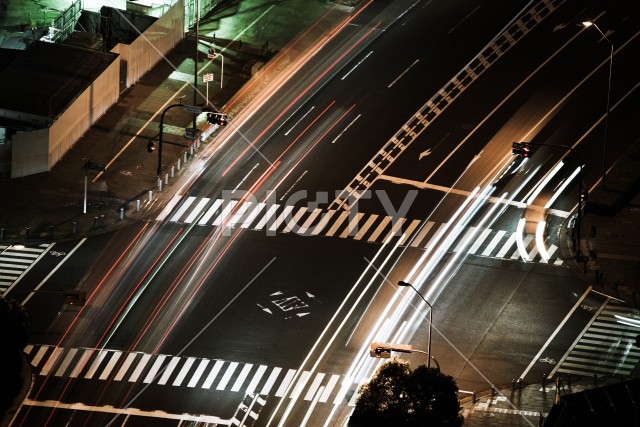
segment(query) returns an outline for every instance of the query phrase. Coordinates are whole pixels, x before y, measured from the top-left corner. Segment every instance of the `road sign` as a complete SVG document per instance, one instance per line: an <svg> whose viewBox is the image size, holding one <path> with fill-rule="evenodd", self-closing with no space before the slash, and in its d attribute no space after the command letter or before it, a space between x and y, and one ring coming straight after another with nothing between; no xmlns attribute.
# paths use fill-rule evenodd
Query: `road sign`
<svg viewBox="0 0 640 427"><path fill-rule="evenodd" d="M100 171L105 171L105 164L100 164L89 161L88 160L85 164L85 168L88 169Z"/></svg>
<svg viewBox="0 0 640 427"><path fill-rule="evenodd" d="M183 104L183 107L185 111L193 113L202 113L203 109L201 106L193 105Z"/></svg>
<svg viewBox="0 0 640 427"><path fill-rule="evenodd" d="M208 73L210 74L204 74L203 77L203 82L209 82L214 80L214 74L212 73Z"/></svg>

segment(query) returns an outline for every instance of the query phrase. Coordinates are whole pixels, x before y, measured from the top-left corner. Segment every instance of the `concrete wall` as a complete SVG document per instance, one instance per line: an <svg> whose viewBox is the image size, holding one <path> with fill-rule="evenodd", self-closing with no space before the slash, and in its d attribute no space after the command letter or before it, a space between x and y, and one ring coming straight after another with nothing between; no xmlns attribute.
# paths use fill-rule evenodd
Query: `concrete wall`
<svg viewBox="0 0 640 427"><path fill-rule="evenodd" d="M126 88L135 83L178 43L184 38L184 0L179 0L160 18L130 45L119 44L111 51L120 55L74 102L49 128L35 131L18 133L12 139L11 179L49 171L82 136L118 99L121 88L121 70L124 65L126 77Z"/></svg>
<svg viewBox="0 0 640 427"><path fill-rule="evenodd" d="M161 17L130 45L119 43L111 51L119 54L123 69L121 73L121 91L127 88L135 83L165 55L177 45L184 37L184 0L179 0Z"/></svg>

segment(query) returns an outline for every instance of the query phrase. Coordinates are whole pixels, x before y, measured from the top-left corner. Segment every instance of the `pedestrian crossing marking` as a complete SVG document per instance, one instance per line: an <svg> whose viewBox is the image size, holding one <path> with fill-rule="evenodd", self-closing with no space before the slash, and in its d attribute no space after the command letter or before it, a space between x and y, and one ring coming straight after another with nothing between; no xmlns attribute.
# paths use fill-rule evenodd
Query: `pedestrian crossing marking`
<svg viewBox="0 0 640 427"><path fill-rule="evenodd" d="M626 376L631 373L640 360L640 350L634 346L636 336L640 332L637 328L620 322L618 318L636 318L635 310L627 307L613 305L610 301L586 327L570 348L558 365L557 372L588 376L601 374Z"/></svg>
<svg viewBox="0 0 640 427"><path fill-rule="evenodd" d="M202 359L199 364L197 369L193 376L187 385L187 387L188 387L192 388L196 386L200 378L204 372L209 362L210 361L206 359Z"/></svg>
<svg viewBox="0 0 640 427"><path fill-rule="evenodd" d="M21 279L37 261L47 253L52 244L41 244L34 247L16 247L12 245L0 245L0 296L10 291L11 287Z"/></svg>
<svg viewBox="0 0 640 427"><path fill-rule="evenodd" d="M172 210L162 213L157 219L170 218L169 222L184 223L193 223L197 221L197 225L247 229L266 231L268 235L293 232L305 235L344 238L349 238L370 243L382 243L391 238L399 238L398 246L408 245L415 248L431 249L443 241L444 232L449 228L449 224L422 220L359 212L314 209L289 205L262 203L251 201L218 199L187 197L177 195L171 201ZM515 231L500 230L472 225L458 230L459 237L449 250L453 252L465 252L470 255L516 260L522 260L520 251L516 246L517 235ZM526 233L523 237L523 244L528 256L527 260L558 266L563 265L557 246L552 244L546 250L551 259L546 260L539 254L534 235Z"/></svg>

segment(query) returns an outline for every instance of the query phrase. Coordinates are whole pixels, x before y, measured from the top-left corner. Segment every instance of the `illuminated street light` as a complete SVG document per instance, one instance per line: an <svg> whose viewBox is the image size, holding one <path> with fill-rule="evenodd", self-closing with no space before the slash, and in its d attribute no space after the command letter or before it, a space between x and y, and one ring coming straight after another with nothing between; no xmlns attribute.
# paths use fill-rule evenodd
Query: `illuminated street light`
<svg viewBox="0 0 640 427"><path fill-rule="evenodd" d="M436 364L437 369L440 370L439 364L435 358L429 356L427 352L420 350L413 349L411 345L395 343L385 343L373 342L370 346L370 356L377 358L390 358L392 351L406 353L419 353L427 355L429 361L432 358ZM428 365L429 368L429 362Z"/></svg>
<svg viewBox="0 0 640 427"><path fill-rule="evenodd" d="M422 299L429 307L429 333L428 340L427 367L430 368L431 353L432 331L432 314L433 308L431 305L415 287L411 284L403 281L398 281L398 285L402 287L411 287Z"/></svg>
<svg viewBox="0 0 640 427"><path fill-rule="evenodd" d="M607 98L605 122L605 132L603 150L603 160L602 183L602 188L605 189L606 171L607 148L608 140L608 126L610 111L610 98L612 74L612 66L614 50L614 45L594 22L590 21L585 21L581 23L586 27L590 27L593 26L602 36L605 40L610 45L609 66L608 87L607 94Z"/></svg>

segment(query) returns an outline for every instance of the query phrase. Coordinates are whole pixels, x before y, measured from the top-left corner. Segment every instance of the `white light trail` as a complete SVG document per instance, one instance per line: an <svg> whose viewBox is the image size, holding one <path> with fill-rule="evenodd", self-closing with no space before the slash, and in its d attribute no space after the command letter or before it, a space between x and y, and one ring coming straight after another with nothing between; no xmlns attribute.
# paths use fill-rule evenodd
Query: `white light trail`
<svg viewBox="0 0 640 427"><path fill-rule="evenodd" d="M556 165L551 171L546 174L546 175L540 183L534 190L527 200L527 205L531 205L535 199L540 193L542 190L556 174L557 174L564 164L561 160Z"/></svg>
<svg viewBox="0 0 640 427"><path fill-rule="evenodd" d="M536 237L535 235L536 246L542 258L544 263L547 263L550 258L550 256L548 253L544 244L544 233L546 226L546 221L543 220L538 223L536 230Z"/></svg>
<svg viewBox="0 0 640 427"><path fill-rule="evenodd" d="M546 208L550 208L555 201L559 196L566 188L569 184L579 173L581 169L581 167L577 167L574 171L570 176L552 196L549 201L548 201L544 207Z"/></svg>
<svg viewBox="0 0 640 427"><path fill-rule="evenodd" d="M524 229L527 221L526 218L521 218L518 223L516 230L516 238L517 248L522 259L526 262L530 261L529 256L526 250L523 239Z"/></svg>

